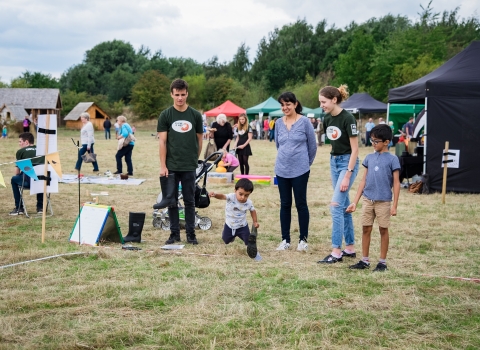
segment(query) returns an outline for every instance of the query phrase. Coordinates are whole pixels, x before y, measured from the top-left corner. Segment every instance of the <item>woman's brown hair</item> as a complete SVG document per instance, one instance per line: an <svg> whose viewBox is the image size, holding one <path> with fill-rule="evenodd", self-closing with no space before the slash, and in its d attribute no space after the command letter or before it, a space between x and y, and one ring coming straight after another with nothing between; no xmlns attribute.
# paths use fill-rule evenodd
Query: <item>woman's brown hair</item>
<svg viewBox="0 0 480 350"><path fill-rule="evenodd" d="M343 84L338 87L338 88L331 86L327 86L323 88L319 91L319 95L323 96L329 99L333 99L336 96L337 100L336 104L340 104L342 102L347 100L349 96L348 87L347 85Z"/></svg>
<svg viewBox="0 0 480 350"><path fill-rule="evenodd" d="M249 125L248 120L247 114L243 113L239 115L238 120L238 127L237 125L238 131L242 130L246 132L248 132ZM240 117L244 117L245 119L245 124L243 125L240 124Z"/></svg>

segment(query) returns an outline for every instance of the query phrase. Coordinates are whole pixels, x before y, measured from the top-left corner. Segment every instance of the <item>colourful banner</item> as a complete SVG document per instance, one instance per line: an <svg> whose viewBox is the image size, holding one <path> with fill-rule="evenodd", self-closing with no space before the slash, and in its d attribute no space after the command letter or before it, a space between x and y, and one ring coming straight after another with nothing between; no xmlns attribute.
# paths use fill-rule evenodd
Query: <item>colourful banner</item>
<svg viewBox="0 0 480 350"><path fill-rule="evenodd" d="M0 185L4 186L5 187L6 187L3 176L0 170Z"/></svg>
<svg viewBox="0 0 480 350"><path fill-rule="evenodd" d="M52 167L57 174L59 178L63 178L62 173L61 165L58 152L56 152L46 155L46 159L48 162Z"/></svg>
<svg viewBox="0 0 480 350"><path fill-rule="evenodd" d="M31 159L27 159L23 160L19 160L15 162L18 168L24 173L28 176L36 181L38 181L38 178L36 174L32 164Z"/></svg>

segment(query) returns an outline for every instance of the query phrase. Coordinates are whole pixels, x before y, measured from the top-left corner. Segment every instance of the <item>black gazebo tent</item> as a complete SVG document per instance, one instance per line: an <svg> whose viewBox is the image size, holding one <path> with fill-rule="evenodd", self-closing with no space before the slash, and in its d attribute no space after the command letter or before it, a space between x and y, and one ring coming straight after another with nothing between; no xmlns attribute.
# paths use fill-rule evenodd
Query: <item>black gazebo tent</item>
<svg viewBox="0 0 480 350"><path fill-rule="evenodd" d="M442 187L443 170L442 164L445 142L449 140L449 149L459 151L459 159L458 168L448 168L447 191L461 192L480 193L480 165L478 154L480 150L480 41L474 41L465 49L436 70L425 76L409 84L389 91L389 102L402 103L425 103L425 132L427 136L424 151L425 171L430 177L430 187L434 190L440 191Z"/></svg>
<svg viewBox="0 0 480 350"><path fill-rule="evenodd" d="M359 112L360 113L387 113L387 104L381 102L376 100L367 93L355 93L346 101L341 104L341 107L353 113Z"/></svg>

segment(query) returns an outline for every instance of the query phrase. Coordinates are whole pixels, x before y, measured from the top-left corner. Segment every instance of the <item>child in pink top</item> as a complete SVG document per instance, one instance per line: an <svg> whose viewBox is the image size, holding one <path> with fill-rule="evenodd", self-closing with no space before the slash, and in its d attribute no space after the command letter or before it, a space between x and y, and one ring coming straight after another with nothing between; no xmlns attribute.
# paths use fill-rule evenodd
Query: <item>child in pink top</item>
<svg viewBox="0 0 480 350"><path fill-rule="evenodd" d="M227 172L233 172L239 165L239 161L236 157L225 150L223 150L223 153L222 160L224 164L224 167L227 168Z"/></svg>

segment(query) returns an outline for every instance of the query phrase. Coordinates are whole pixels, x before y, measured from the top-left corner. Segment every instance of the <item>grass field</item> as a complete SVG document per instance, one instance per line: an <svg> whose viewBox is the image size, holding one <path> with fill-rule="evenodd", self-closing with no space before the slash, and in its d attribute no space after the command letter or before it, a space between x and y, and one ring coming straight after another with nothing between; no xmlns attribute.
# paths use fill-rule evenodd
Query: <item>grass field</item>
<svg viewBox="0 0 480 350"><path fill-rule="evenodd" d="M247 257L243 244L237 241L227 247L221 240L225 202L213 199L209 208L201 209L202 215L212 218L213 226L209 231L197 231L199 246L186 245L181 253L174 254L160 250L169 233L152 227L152 206L159 192L158 175L158 147L152 129L145 127L136 133L138 140L133 152L134 176L147 180L140 186L111 186L82 185L81 202L93 200L86 192L109 191L109 197L100 197L100 203L114 206L124 235L128 232L128 211L146 211L147 219L142 235L141 251L125 251L118 245L111 244L101 247L78 246L67 242L78 211L77 185L59 184L59 193L51 195L55 216L47 218L45 243L41 243L41 219L8 216L14 205L10 182L13 165L0 166L8 188L0 187L0 266L70 252L81 252L85 254L48 260L0 269L0 349L367 349L480 349L480 284L462 280L448 279L443 276L480 278L480 196L464 194L447 194L447 205L441 205L441 194L413 195L402 188L397 216L392 219L387 273L348 270L353 258L328 267L315 263L330 252L331 219L328 206L332 193L329 176L328 147L320 147L310 175L308 194L311 219L308 253L299 253L294 248L284 252L274 250L280 242L278 189L273 186L257 186L251 196L257 211L260 223L258 245L264 261L256 262ZM272 175L276 152L274 144L264 141L253 141L250 174ZM69 137L79 138L79 132L60 130L58 140L63 173L73 173L77 155ZM115 171L115 141L104 140L102 132L97 132L95 147L101 171ZM0 163L14 161L17 139L0 140ZM372 236L371 256L373 264L377 262L379 251L379 235L376 227ZM361 239L360 210L354 216L358 251ZM209 190L224 193L232 191L233 185L208 185ZM292 242L296 242L299 231L295 209L292 224ZM92 165L84 164L81 172L86 175L92 174ZM28 196L27 206L34 210L35 197ZM350 195L352 199L361 178L357 178ZM360 159L372 150L360 148Z"/></svg>

